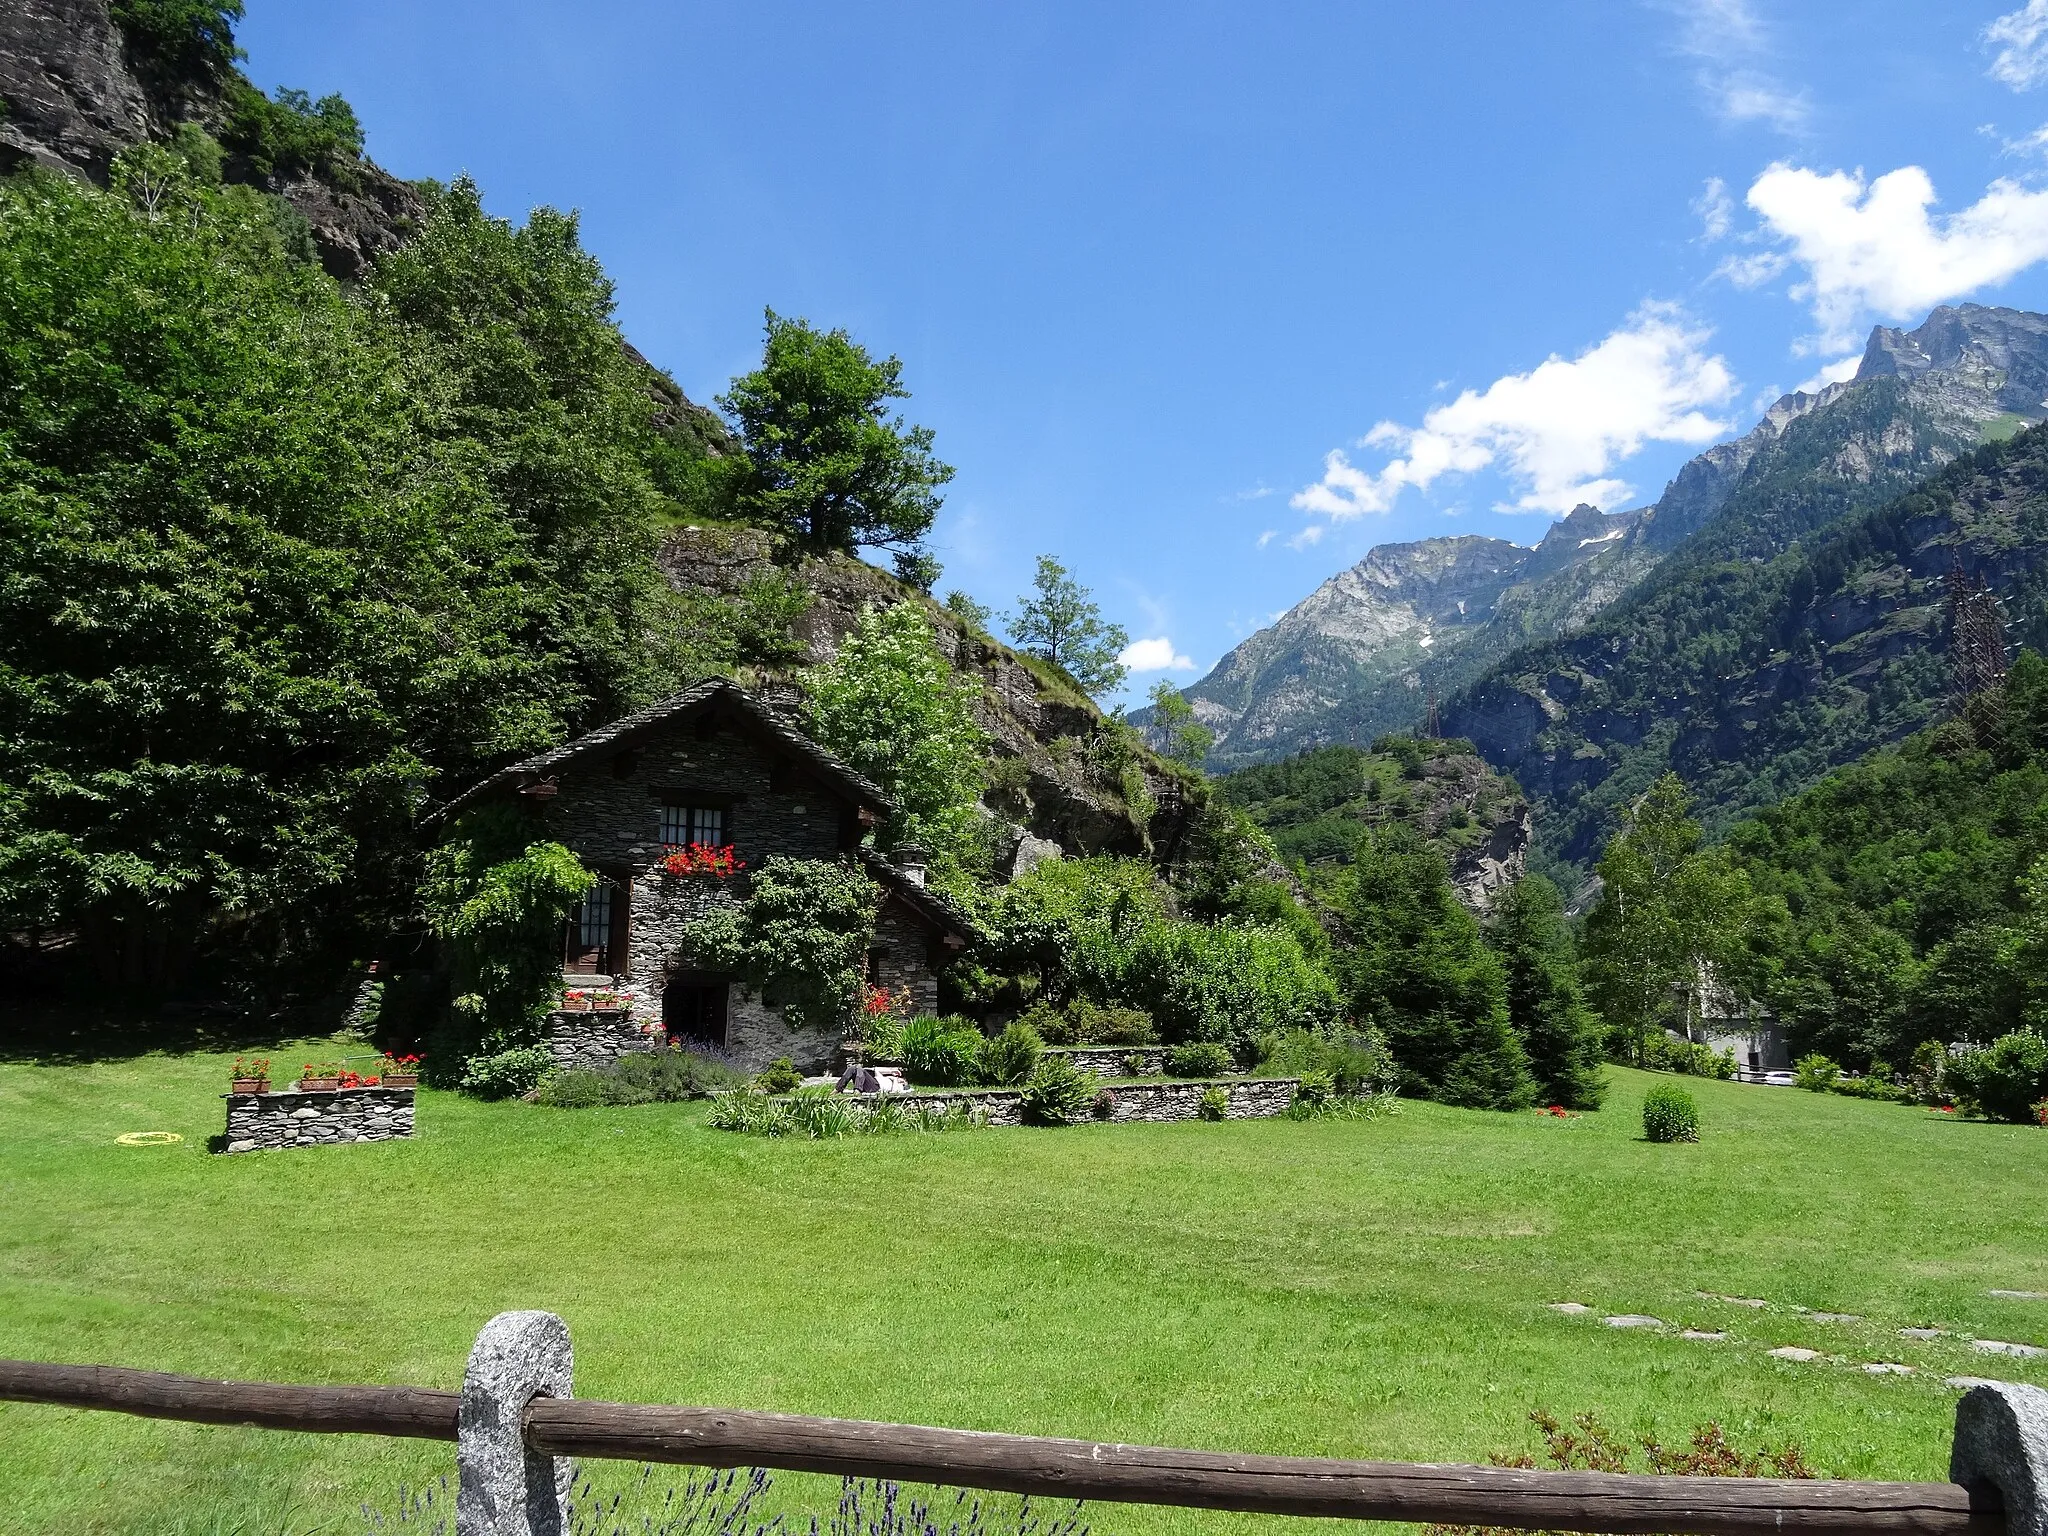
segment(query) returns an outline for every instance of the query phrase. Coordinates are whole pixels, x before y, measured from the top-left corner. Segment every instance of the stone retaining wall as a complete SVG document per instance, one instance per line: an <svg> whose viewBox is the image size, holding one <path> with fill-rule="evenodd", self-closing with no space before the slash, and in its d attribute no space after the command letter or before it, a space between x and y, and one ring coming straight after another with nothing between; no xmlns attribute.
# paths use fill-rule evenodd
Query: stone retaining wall
<svg viewBox="0 0 2048 1536"><path fill-rule="evenodd" d="M1165 1123L1200 1119L1200 1098L1211 1087L1222 1087L1228 1098L1227 1119L1271 1118L1284 1114L1292 1104L1299 1078L1241 1078L1126 1083L1104 1089L1109 1096L1107 1111L1093 1117L1101 1121ZM1021 1091L1014 1089L970 1089L914 1095L918 1105L942 1105L963 1101L981 1110L992 1127L1023 1125ZM873 1103L876 1096L863 1096L865 1102Z"/></svg>
<svg viewBox="0 0 2048 1536"><path fill-rule="evenodd" d="M559 1010L551 1011L543 1028L544 1041L558 1070L597 1070L609 1066L625 1055L652 1050L661 1040L657 1033L643 1031L631 1008L586 1010Z"/></svg>
<svg viewBox="0 0 2048 1536"><path fill-rule="evenodd" d="M1164 1046L1092 1046L1058 1047L1046 1047L1046 1054L1065 1057L1079 1070L1093 1072L1110 1077L1143 1077L1164 1075L1167 1050ZM1134 1070L1126 1065L1126 1058L1136 1058L1138 1063Z"/></svg>
<svg viewBox="0 0 2048 1536"><path fill-rule="evenodd" d="M230 1153L410 1137L415 1130L415 1089L368 1087L317 1091L286 1090L259 1094L227 1094L226 1151Z"/></svg>

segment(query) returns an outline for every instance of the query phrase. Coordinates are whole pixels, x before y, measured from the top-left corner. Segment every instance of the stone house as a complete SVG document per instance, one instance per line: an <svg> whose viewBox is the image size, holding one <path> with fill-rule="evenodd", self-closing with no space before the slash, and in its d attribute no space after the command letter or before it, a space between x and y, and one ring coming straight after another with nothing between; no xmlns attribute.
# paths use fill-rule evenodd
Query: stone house
<svg viewBox="0 0 2048 1536"><path fill-rule="evenodd" d="M925 886L923 860L908 848L887 860L863 844L866 834L894 808L883 791L807 737L790 718L732 682L716 678L497 773L450 802L443 817L495 800L525 807L540 835L570 848L599 878L563 927L562 958L565 982L626 992L643 1022L659 1021L669 1035L719 1044L752 1071L786 1055L808 1072L828 1069L841 1042L838 1030L792 1029L779 1008L734 977L701 968L684 943L684 928L712 903L737 901L747 878L670 874L668 855L691 844L729 850L749 869L773 856L853 862L877 885L879 900L866 964L869 984L908 994L915 1012L936 1011L938 971L975 936L963 914Z"/></svg>

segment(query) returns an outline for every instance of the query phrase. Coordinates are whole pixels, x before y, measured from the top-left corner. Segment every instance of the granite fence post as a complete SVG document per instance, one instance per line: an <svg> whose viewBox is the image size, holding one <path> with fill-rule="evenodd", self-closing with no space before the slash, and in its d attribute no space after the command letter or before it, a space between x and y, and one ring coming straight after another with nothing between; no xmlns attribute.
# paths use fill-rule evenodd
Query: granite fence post
<svg viewBox="0 0 2048 1536"><path fill-rule="evenodd" d="M573 1357L568 1327L560 1317L545 1311L514 1311L496 1315L477 1336L465 1372L458 1420L456 1536L566 1536L570 1526L569 1497L574 1474L573 1461L534 1454L523 1442L525 1408L535 1396L572 1397Z"/></svg>
<svg viewBox="0 0 2048 1536"><path fill-rule="evenodd" d="M1987 1383L1970 1388L1958 1404L1950 1473L1951 1481L1964 1487L1994 1488L2004 1503L2006 1536L2048 1536L2048 1389L2016 1383Z"/></svg>

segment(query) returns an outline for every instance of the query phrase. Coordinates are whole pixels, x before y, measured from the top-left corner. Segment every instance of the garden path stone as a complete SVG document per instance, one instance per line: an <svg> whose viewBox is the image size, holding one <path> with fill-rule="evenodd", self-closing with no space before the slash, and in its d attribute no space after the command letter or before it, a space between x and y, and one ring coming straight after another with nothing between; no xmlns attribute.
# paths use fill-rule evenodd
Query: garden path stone
<svg viewBox="0 0 2048 1536"><path fill-rule="evenodd" d="M1809 1362L1820 1358L1820 1352L1807 1348L1792 1346L1784 1346L1767 1351L1769 1355L1776 1358L1800 1362Z"/></svg>
<svg viewBox="0 0 2048 1536"><path fill-rule="evenodd" d="M2048 1300L2048 1292L1999 1289L1991 1289L1986 1293L1991 1297L2004 1299L2025 1300Z"/></svg>
<svg viewBox="0 0 2048 1536"><path fill-rule="evenodd" d="M1809 1315L1816 1321L1831 1323L1842 1323L1863 1321L1862 1315L1856 1314L1829 1312L1814 1312Z"/></svg>
<svg viewBox="0 0 2048 1536"><path fill-rule="evenodd" d="M1547 1303L1549 1309L1568 1315L1582 1315L1590 1313L1592 1309L1587 1305L1573 1301Z"/></svg>
<svg viewBox="0 0 2048 1536"><path fill-rule="evenodd" d="M1973 1347L1982 1352L2018 1357L2030 1358L2048 1355L2048 1348L2022 1343L1994 1340L1978 1339L1973 1341Z"/></svg>
<svg viewBox="0 0 2048 1536"><path fill-rule="evenodd" d="M1698 1293L1703 1298L1756 1309L1761 1309L1770 1305L1765 1299L1742 1297L1702 1291Z"/></svg>
<svg viewBox="0 0 2048 1536"><path fill-rule="evenodd" d="M1906 1328L1899 1330L1901 1337L1917 1340L1930 1340L1947 1336L1947 1330L1936 1328Z"/></svg>
<svg viewBox="0 0 2048 1536"><path fill-rule="evenodd" d="M1663 1326L1661 1320L1651 1316L1639 1314L1621 1314L1606 1317L1604 1321L1608 1326L1618 1328L1654 1328Z"/></svg>
<svg viewBox="0 0 2048 1536"><path fill-rule="evenodd" d="M1866 1373L1876 1375L1894 1374L1899 1375L1910 1375L1915 1373L1915 1368L1909 1365L1893 1362L1875 1362L1866 1364L1861 1368Z"/></svg>
<svg viewBox="0 0 2048 1536"><path fill-rule="evenodd" d="M1996 1386L2002 1384L1991 1379L1968 1376L1952 1376L1944 1378L1944 1385L1953 1389L1967 1390L1978 1386Z"/></svg>
<svg viewBox="0 0 2048 1536"><path fill-rule="evenodd" d="M1681 1331L1680 1337L1687 1340L1700 1341L1717 1341L1724 1340L1727 1336L1725 1331L1690 1329Z"/></svg>

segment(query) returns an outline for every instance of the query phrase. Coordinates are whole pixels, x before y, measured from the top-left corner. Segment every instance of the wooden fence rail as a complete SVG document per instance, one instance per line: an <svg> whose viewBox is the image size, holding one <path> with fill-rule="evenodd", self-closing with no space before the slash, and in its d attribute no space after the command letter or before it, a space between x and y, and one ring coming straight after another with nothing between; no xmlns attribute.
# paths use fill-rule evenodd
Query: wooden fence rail
<svg viewBox="0 0 2048 1536"><path fill-rule="evenodd" d="M535 1454L725 1467L745 1466L924 1482L1031 1495L1274 1514L1622 1533L1694 1533L1698 1536L1783 1536L1787 1533L1893 1533L1897 1536L2004 1536L2008 1523L1995 1490L1954 1484L1645 1476L1231 1454L730 1410L535 1397L524 1407L523 1442ZM0 1398L216 1424L458 1440L462 1393L370 1386L314 1387L216 1380L123 1368L0 1361Z"/></svg>

